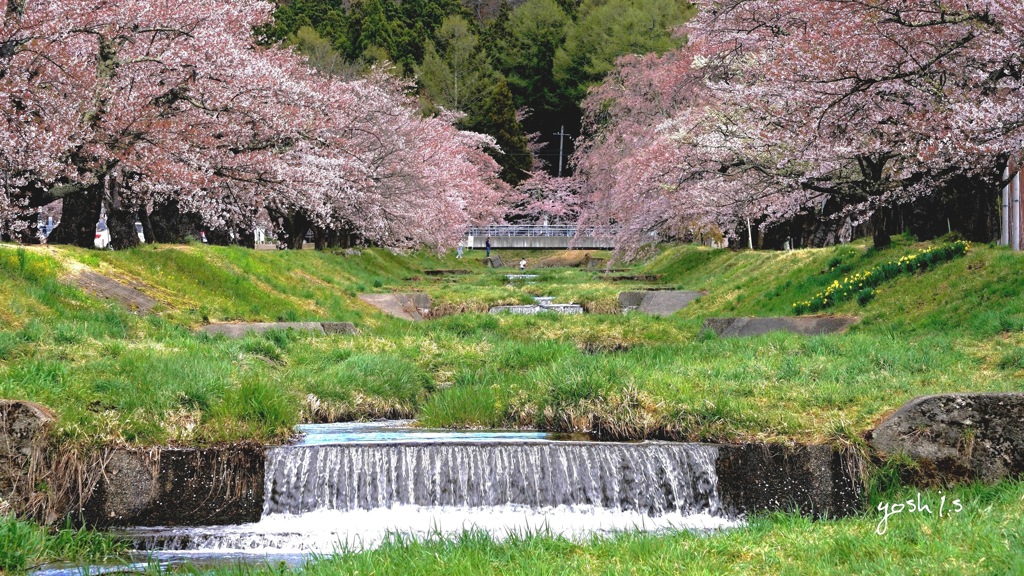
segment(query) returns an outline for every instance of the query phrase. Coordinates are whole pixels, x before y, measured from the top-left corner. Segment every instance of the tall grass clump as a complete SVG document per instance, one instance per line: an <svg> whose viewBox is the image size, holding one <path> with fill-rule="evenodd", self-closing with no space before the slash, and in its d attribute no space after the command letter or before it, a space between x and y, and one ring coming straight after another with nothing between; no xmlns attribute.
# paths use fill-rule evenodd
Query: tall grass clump
<svg viewBox="0 0 1024 576"><path fill-rule="evenodd" d="M219 410L232 421L243 423L249 427L249 437L257 438L280 439L290 436L292 428L298 423L300 403L295 394L271 381L251 377L243 380L230 394L227 402L219 404Z"/></svg>
<svg viewBox="0 0 1024 576"><path fill-rule="evenodd" d="M433 394L418 413L417 420L423 425L429 427L458 428L500 428L506 424L503 408L498 398L498 394L494 386L476 384L464 385L457 384Z"/></svg>
<svg viewBox="0 0 1024 576"><path fill-rule="evenodd" d="M77 530L68 528L52 531L29 521L23 521L11 516L0 515L0 574L22 572L36 568L45 563L54 561L83 562L98 562L126 558L127 545L108 535L82 528Z"/></svg>

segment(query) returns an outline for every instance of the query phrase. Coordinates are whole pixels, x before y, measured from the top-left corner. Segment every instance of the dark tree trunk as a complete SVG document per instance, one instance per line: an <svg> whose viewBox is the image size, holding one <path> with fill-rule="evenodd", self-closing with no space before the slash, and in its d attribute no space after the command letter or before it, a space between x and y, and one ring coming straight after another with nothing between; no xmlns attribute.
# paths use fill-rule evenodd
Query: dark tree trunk
<svg viewBox="0 0 1024 576"><path fill-rule="evenodd" d="M314 240L317 250L323 250L333 248L350 248L356 245L360 238L359 236L351 227L345 226L338 229L330 230L314 226L313 231Z"/></svg>
<svg viewBox="0 0 1024 576"><path fill-rule="evenodd" d="M239 230L235 239L236 243L241 246L252 249L255 249L255 230L250 228L250 229Z"/></svg>
<svg viewBox="0 0 1024 576"><path fill-rule="evenodd" d="M155 243L155 236L149 214L144 208L139 210L138 218L142 225L144 238L146 243Z"/></svg>
<svg viewBox="0 0 1024 576"><path fill-rule="evenodd" d="M306 234L311 230L311 224L309 220L303 213L299 212L292 217L287 230L287 240L290 248L297 250L302 249Z"/></svg>
<svg viewBox="0 0 1024 576"><path fill-rule="evenodd" d="M108 210L107 219L107 224L110 231L111 239L111 247L116 250L126 249L138 246L140 243L135 226L136 219L138 211L133 209L114 208L112 207Z"/></svg>
<svg viewBox="0 0 1024 576"><path fill-rule="evenodd" d="M226 230L216 229L206 229L205 234L207 240L206 244L221 246L227 246L231 244L231 238Z"/></svg>
<svg viewBox="0 0 1024 576"><path fill-rule="evenodd" d="M286 213L268 209L269 214L278 227L284 237L282 242L290 249L301 249L303 244L306 233L310 231L312 227L311 221L301 212L296 212Z"/></svg>
<svg viewBox="0 0 1024 576"><path fill-rule="evenodd" d="M169 200L155 205L153 210L148 217L152 227L152 236L146 231L147 239L160 243L185 243L190 235L197 236L200 223L196 217L189 215L182 214L176 200Z"/></svg>
<svg viewBox="0 0 1024 576"><path fill-rule="evenodd" d="M135 247L140 244L135 225L139 209L124 201L121 192L120 184L116 178L108 176L108 186L110 194L107 218L107 225L110 231L111 239L110 246L116 250L120 250Z"/></svg>
<svg viewBox="0 0 1024 576"><path fill-rule="evenodd" d="M886 208L879 208L871 215L871 221L873 244L875 248L883 248L891 245L891 236L889 230L889 210Z"/></svg>
<svg viewBox="0 0 1024 576"><path fill-rule="evenodd" d="M50 244L68 244L86 248L93 247L96 233L96 228L102 209L102 184L95 184L79 192L71 193L64 197L60 224L51 233L48 240Z"/></svg>
<svg viewBox="0 0 1024 576"><path fill-rule="evenodd" d="M161 243L183 243L185 240L185 235L180 224L180 214L178 208L177 203L173 201L169 201L165 203L156 203L152 212L149 213L148 219L152 228L152 238L154 242Z"/></svg>

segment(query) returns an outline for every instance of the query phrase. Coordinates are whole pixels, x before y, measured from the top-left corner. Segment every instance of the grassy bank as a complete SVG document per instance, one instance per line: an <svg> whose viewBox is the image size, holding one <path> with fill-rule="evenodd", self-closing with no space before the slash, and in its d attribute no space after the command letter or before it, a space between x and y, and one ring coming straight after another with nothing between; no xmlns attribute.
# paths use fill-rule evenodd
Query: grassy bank
<svg viewBox="0 0 1024 576"><path fill-rule="evenodd" d="M125 545L104 534L85 530L74 530L70 529L50 530L29 522L20 521L10 516L0 515L0 574L20 572L37 568L47 562L60 561L84 563L98 563L124 558L126 549Z"/></svg>
<svg viewBox="0 0 1024 576"><path fill-rule="evenodd" d="M659 276L659 282L616 282L603 275L577 268L537 269L538 282L507 284L501 270L486 270L475 257L460 260L368 250L357 256L310 252L262 252L202 246L144 248L120 253L69 249L24 251L0 247L0 298L12 304L0 311L0 397L35 400L56 409L59 435L69 441L198 444L227 441L283 439L298 421L416 416L427 426L537 427L565 431L596 431L609 438L655 437L698 440L802 440L854 442L883 415L913 397L942 391L1018 391L1024 370L1024 259L1000 248L974 247L964 256L922 272L897 277L879 286L870 302L847 301L830 310L864 319L846 335L803 337L779 333L744 339L720 339L700 332L704 317L793 314L793 303L807 299L837 280L921 249L905 239L890 250L876 251L861 245L780 253L736 252L679 246L624 274ZM438 310L482 310L491 305L527 301L538 294L580 303L597 312L614 310L618 291L643 287L701 289L708 295L669 318L597 313L573 317L458 314L414 324L382 315L356 298L356 293L418 290L430 293ZM353 337L279 332L236 340L194 334L191 329L207 320L352 320L363 332ZM82 266L136 284L161 303L154 314L140 319L117 304L89 296L60 280ZM423 270L454 268L468 273L428 276ZM526 252L533 266L548 255Z"/></svg>

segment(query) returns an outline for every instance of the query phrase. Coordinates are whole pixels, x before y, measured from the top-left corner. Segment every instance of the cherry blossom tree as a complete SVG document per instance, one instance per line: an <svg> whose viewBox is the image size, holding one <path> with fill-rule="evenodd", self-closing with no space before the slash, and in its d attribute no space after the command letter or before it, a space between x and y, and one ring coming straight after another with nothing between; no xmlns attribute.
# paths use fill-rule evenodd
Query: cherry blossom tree
<svg viewBox="0 0 1024 576"><path fill-rule="evenodd" d="M687 226L726 225L754 216L767 223L784 220L832 201L842 207L838 214L862 221L875 214L876 244L888 242L879 208L910 201L933 192L951 179L968 174L989 178L994 191L1000 165L1022 149L1024 42L1021 35L1024 13L1012 0L951 1L889 0L867 3L854 0L729 0L707 4L688 29L689 45L661 59L626 59L620 71L588 98L587 109L595 135L577 160L597 191L590 217L613 218L636 232L626 246L635 246L652 231L665 230L673 223ZM641 214L628 214L630 204Z"/></svg>
<svg viewBox="0 0 1024 576"><path fill-rule="evenodd" d="M527 220L531 222L550 224L575 224L579 216L581 189L581 181L575 177L555 177L543 170L531 172L531 176L516 187L516 193L509 196L510 206L505 217L512 220Z"/></svg>
<svg viewBox="0 0 1024 576"><path fill-rule="evenodd" d="M388 246L449 245L470 220L491 218L505 188L496 183L497 166L482 152L489 139L454 129L450 119L422 119L406 87L381 71L361 80L345 82L318 74L288 49L257 46L251 30L268 21L272 5L254 0L34 0L26 6L6 7L0 43L0 141L13 143L0 150L0 226L17 233L17 215L56 197L65 199L64 219L53 240L90 245L101 206L106 205L115 248L137 243L132 224L152 207L171 204L176 212L195 213L208 226L245 235L265 211L293 224L302 222L321 231L324 238L342 232Z"/></svg>

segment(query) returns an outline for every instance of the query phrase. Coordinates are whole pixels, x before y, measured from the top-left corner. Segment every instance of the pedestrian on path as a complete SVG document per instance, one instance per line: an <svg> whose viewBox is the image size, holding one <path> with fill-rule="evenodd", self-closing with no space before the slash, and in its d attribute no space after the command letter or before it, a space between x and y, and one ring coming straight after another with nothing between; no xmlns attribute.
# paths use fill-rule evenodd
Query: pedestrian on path
<svg viewBox="0 0 1024 576"><path fill-rule="evenodd" d="M463 256L463 250L464 246L462 241L461 239L458 243L457 248L457 253L456 258L460 260Z"/></svg>
<svg viewBox="0 0 1024 576"><path fill-rule="evenodd" d="M491 240L489 236L485 240L486 257L490 257L491 247Z"/></svg>

